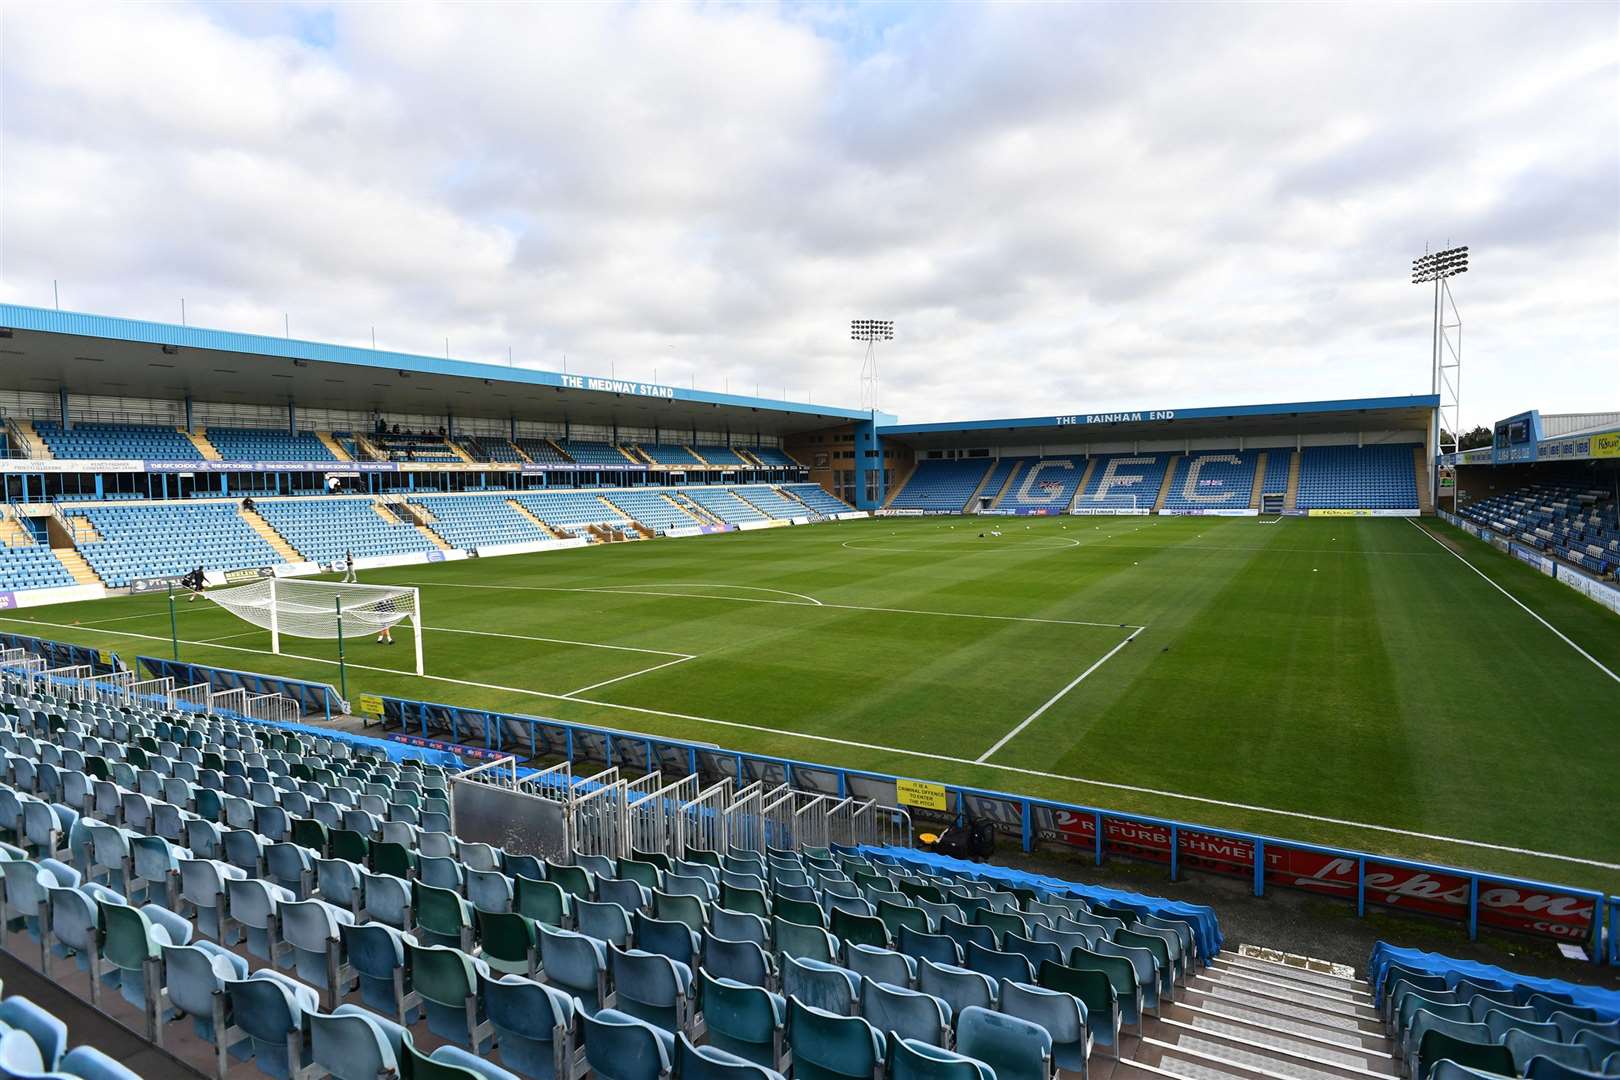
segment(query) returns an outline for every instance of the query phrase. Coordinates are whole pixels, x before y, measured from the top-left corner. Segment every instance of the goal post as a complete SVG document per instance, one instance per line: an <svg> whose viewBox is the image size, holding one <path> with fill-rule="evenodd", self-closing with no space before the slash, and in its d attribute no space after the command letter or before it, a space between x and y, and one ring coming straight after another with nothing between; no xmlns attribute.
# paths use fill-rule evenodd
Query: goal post
<svg viewBox="0 0 1620 1080"><path fill-rule="evenodd" d="M270 578L203 594L206 598L243 620L270 631L272 654L282 655L281 640L284 636L323 639L379 633L409 620L413 633L415 675L425 674L419 588L410 587Z"/></svg>

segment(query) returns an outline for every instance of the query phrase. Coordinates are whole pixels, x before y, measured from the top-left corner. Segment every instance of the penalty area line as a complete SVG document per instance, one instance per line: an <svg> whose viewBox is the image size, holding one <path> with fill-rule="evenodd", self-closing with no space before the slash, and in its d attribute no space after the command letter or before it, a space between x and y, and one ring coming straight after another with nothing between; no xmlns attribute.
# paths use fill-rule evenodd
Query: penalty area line
<svg viewBox="0 0 1620 1080"><path fill-rule="evenodd" d="M1145 795L1172 800L1326 824L1367 831L1618 871L1620 864L1610 862L1394 827L1102 780L988 762L930 752L893 747L733 721L440 676L424 675L425 680L494 690L550 700L565 701L659 717L866 750L916 759L942 762ZM4 616L0 616L0 622L74 630L82 627ZM267 657L265 650L226 645L211 645L182 639L182 643ZM164 642L170 637L125 631L101 630L101 634ZM417 678L410 671L350 663L349 668ZM339 661L284 653L287 657L332 666Z"/></svg>
<svg viewBox="0 0 1620 1080"><path fill-rule="evenodd" d="M978 764L983 764L1054 705L1127 645L1147 627L1138 627L1018 724L974 761Z"/></svg>

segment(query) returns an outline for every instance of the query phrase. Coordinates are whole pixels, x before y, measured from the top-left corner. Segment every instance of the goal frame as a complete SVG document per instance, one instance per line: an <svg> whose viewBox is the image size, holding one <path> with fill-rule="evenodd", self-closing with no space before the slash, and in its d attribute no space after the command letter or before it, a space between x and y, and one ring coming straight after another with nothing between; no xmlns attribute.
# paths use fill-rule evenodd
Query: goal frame
<svg viewBox="0 0 1620 1080"><path fill-rule="evenodd" d="M414 674L421 676L425 675L421 613L420 588L409 586L410 608L407 618L412 626L415 664ZM272 576L269 580L270 586L270 602L268 606L270 617L271 650L274 655L282 655L279 624L279 591L281 579ZM339 620L340 634L342 627L341 614Z"/></svg>

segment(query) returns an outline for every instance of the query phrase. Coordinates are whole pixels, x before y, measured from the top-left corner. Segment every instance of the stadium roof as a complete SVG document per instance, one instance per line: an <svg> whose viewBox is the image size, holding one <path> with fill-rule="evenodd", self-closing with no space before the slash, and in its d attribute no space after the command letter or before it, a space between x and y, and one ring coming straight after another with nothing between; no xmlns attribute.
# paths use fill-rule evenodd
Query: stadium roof
<svg viewBox="0 0 1620 1080"><path fill-rule="evenodd" d="M561 420L584 425L718 429L780 434L819 429L870 417L867 411L718 393L631 379L614 379L128 319L0 303L0 389L153 398L251 404L299 403L306 406L381 413ZM879 412L879 422L895 418Z"/></svg>
<svg viewBox="0 0 1620 1080"><path fill-rule="evenodd" d="M1032 445L1237 436L1285 435L1316 432L1379 431L1426 429L1440 398L1432 394L1375 398L1182 409L1151 409L1099 412L1079 412L1052 416L920 424L892 424L882 427L881 434L919 448L980 447L988 445Z"/></svg>

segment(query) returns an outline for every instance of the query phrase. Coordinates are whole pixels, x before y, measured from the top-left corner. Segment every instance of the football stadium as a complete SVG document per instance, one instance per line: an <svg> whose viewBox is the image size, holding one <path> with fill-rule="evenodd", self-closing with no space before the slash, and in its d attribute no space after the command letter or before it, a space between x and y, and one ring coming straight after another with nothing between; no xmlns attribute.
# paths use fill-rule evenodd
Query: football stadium
<svg viewBox="0 0 1620 1080"><path fill-rule="evenodd" d="M1604 1080L1620 1068L1620 248L1620 49L1610 5L1287 6L990 4L162 5L0 8L0 1080Z"/></svg>

